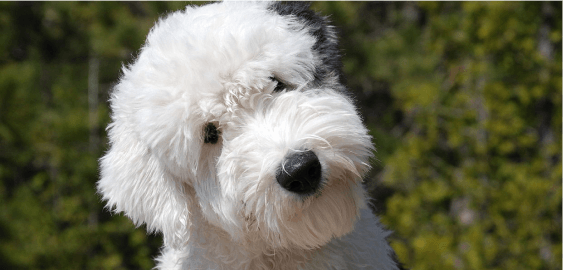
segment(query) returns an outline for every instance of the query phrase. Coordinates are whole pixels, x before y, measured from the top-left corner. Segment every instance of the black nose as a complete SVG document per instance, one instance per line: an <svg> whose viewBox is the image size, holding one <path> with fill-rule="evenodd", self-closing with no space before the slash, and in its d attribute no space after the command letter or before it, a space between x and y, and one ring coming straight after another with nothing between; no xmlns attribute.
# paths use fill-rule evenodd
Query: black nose
<svg viewBox="0 0 563 271"><path fill-rule="evenodd" d="M306 151L294 153L285 157L281 167L277 171L276 176L277 182L286 190L299 194L309 194L313 192L318 188L321 178L321 165L317 156L313 151L308 150Z"/></svg>

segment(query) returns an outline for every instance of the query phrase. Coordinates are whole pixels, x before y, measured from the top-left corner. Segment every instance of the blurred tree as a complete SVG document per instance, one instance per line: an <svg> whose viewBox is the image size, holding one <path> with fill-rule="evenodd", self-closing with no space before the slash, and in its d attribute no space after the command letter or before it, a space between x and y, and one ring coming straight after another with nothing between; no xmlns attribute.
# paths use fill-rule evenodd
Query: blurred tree
<svg viewBox="0 0 563 271"><path fill-rule="evenodd" d="M348 85L355 96L378 149L371 177L379 182L370 186L382 221L396 232L391 242L401 260L410 268L476 268L561 269L561 2L555 2L353 2L313 2L313 8L327 15L340 27ZM144 228L136 229L126 217L109 215L94 190L98 175L97 160L107 148L105 129L109 120L108 92L117 81L122 64L131 62L157 18L190 3L182 2L0 2L0 177L0 267L11 269L150 269L161 243L160 236L147 235Z"/></svg>
<svg viewBox="0 0 563 271"><path fill-rule="evenodd" d="M359 3L351 6L334 2L317 4L343 28L346 68L349 84L357 95L381 153L380 158L385 167L376 167L374 171L382 186L376 187L386 192L395 192L386 202L376 205L384 209L383 222L396 232L391 244L409 269L481 269L485 268L520 269L561 268L561 45L561 2L490 2Z"/></svg>
<svg viewBox="0 0 563 271"><path fill-rule="evenodd" d="M147 236L144 229L136 229L126 217L109 215L95 191L95 183L98 178L97 159L107 147L104 128L109 120L107 105L108 91L117 80L122 62L130 62L133 52L138 51L149 29L160 15L183 7L187 3L137 2L118 3L74 2L1 2L0 8L0 152L0 267L11 269L113 269L117 268L148 269L154 266L152 259L161 245L160 236Z"/></svg>

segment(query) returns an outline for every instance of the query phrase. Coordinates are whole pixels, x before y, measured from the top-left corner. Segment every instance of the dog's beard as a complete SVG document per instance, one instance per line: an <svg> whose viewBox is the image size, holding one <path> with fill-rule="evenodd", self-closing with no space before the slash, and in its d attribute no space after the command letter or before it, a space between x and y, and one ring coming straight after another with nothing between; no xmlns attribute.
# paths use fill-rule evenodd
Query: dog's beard
<svg viewBox="0 0 563 271"><path fill-rule="evenodd" d="M246 203L245 213L246 223L246 235L256 234L273 248L297 247L305 249L310 249L322 246L335 237L339 237L351 231L355 223L360 208L364 203L363 191L359 184L347 184L342 181L335 185L329 184L323 186L317 194L304 199L293 197L273 196L271 200L265 199L263 204L256 202L252 204Z"/></svg>
<svg viewBox="0 0 563 271"><path fill-rule="evenodd" d="M372 154L373 147L366 130L350 102L335 92L324 90L322 91L290 92L274 97L270 95L255 98L251 107L238 109L235 116L228 117L228 122L219 120L219 124L223 129L222 152L218 159L216 171L217 177L201 183L196 187L205 215L211 223L227 231L234 240L241 242L264 243L273 248L284 248L295 247L310 249L324 245L333 238L341 236L352 230L361 208L365 207L365 193L361 183L361 177L369 168L367 161ZM318 157L322 167L322 176L319 189L309 195L300 195L287 191L277 183L275 174L287 153L305 150L313 150Z"/></svg>

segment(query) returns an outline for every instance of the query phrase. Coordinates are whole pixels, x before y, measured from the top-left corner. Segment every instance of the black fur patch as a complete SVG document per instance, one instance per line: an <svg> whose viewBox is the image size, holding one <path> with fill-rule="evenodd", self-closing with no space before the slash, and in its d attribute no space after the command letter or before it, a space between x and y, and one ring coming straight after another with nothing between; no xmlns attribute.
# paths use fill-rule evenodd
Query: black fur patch
<svg viewBox="0 0 563 271"><path fill-rule="evenodd" d="M342 84L342 65L340 52L338 48L337 34L333 26L330 25L328 19L320 15L309 9L311 3L305 2L289 1L291 2L276 2L267 8L283 16L295 16L308 30L309 34L316 38L316 42L312 49L320 58L322 62L321 66L316 67L314 85L327 85L322 82L331 74L338 76L338 83Z"/></svg>

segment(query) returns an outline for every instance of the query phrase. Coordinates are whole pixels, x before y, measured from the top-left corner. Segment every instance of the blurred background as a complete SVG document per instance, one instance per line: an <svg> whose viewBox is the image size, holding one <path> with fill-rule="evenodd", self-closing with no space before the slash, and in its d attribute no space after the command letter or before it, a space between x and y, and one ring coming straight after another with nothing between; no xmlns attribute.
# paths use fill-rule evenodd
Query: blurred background
<svg viewBox="0 0 563 271"><path fill-rule="evenodd" d="M375 210L394 233L390 241L404 267L415 269L562 269L562 144L562 83L561 2L313 2L312 8L330 17L340 30L347 83L373 136L377 151L367 183L374 199ZM147 235L144 227L136 229L126 217L108 213L94 187L99 175L98 160L108 148L105 128L109 122L108 94L118 79L122 65L133 60L158 17L194 2L0 2L0 269L151 269L162 241L160 235Z"/></svg>

